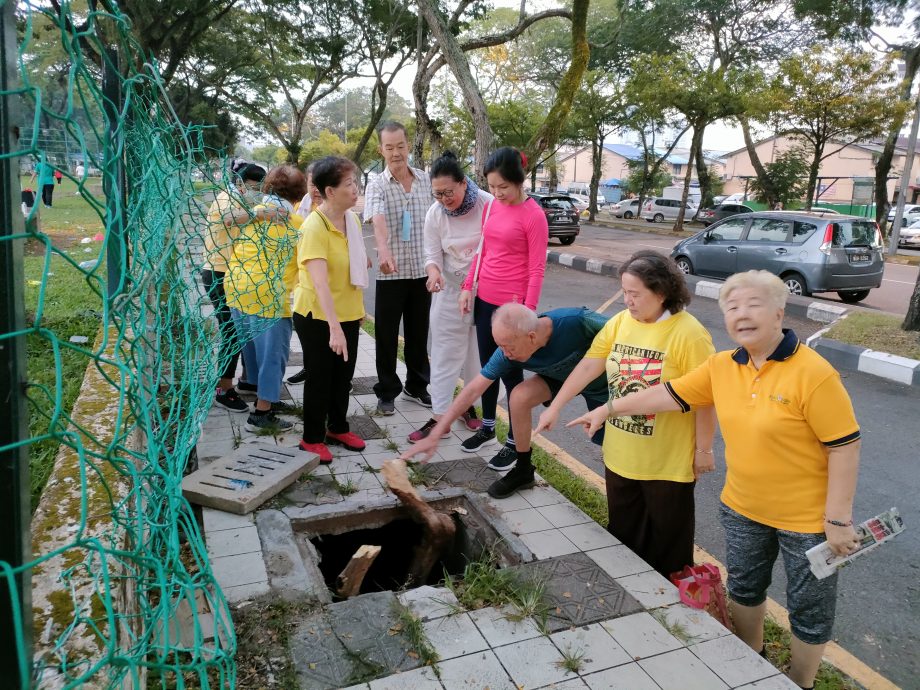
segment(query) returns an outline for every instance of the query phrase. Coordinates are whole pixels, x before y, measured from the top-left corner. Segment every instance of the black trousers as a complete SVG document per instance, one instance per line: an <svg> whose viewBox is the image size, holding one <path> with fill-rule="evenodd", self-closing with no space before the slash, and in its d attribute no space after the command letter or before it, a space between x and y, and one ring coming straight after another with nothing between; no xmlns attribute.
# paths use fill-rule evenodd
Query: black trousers
<svg viewBox="0 0 920 690"><path fill-rule="evenodd" d="M240 345L236 328L233 322L230 309L226 303L226 296L223 283L225 273L204 268L200 273L203 285L214 308L221 336L221 345L219 351L221 378L228 378L232 379L235 375L240 354Z"/></svg>
<svg viewBox="0 0 920 690"><path fill-rule="evenodd" d="M375 324L377 384L373 388L379 400L392 401L403 391L403 385L396 371L399 328L401 320L403 326L405 362L407 369L405 390L414 394L426 392L430 379L430 366L427 349L431 296L426 287L426 278L413 279L376 280Z"/></svg>
<svg viewBox="0 0 920 690"><path fill-rule="evenodd" d="M329 346L330 333L328 321L313 318L312 314L305 316L294 312L293 323L304 350L304 364L307 370L307 377L304 384L303 419L303 440L307 443L320 443L324 441L327 428L334 433L344 433L349 431L347 416L349 390L354 373L358 347L360 320L340 323L346 338L348 357L346 362L342 356L335 354Z"/></svg>
<svg viewBox="0 0 920 690"><path fill-rule="evenodd" d="M492 316L499 306L484 301L477 297L474 304L474 320L476 327L477 339L479 350L480 362L484 366L498 348L492 336L491 325ZM499 381L494 381L481 396L483 419L495 419L496 415L499 392ZM514 440L513 429L510 420L510 400L511 392L515 386L523 381L523 371L516 370L501 379L505 386L509 409L509 424L508 441Z"/></svg>
<svg viewBox="0 0 920 690"><path fill-rule="evenodd" d="M54 190L55 187L53 183L51 184L46 184L42 186L42 201L46 206L50 207L52 206L52 202Z"/></svg>
<svg viewBox="0 0 920 690"><path fill-rule="evenodd" d="M687 483L661 480L637 480L626 478L605 467L605 474L608 509L608 531L666 578L688 565L693 565L693 554L695 521L694 482Z"/></svg>

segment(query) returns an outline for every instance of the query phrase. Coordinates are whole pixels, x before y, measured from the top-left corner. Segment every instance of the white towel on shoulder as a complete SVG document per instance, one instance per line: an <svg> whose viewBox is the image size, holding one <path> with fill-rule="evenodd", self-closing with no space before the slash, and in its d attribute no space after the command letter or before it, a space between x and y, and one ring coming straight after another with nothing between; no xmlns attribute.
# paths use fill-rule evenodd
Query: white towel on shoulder
<svg viewBox="0 0 920 690"><path fill-rule="evenodd" d="M367 288L369 284L369 275L367 263L367 255L364 242L361 222L356 213L350 211L345 213L346 227L346 237L348 244L350 275L350 281L353 286L363 289Z"/></svg>

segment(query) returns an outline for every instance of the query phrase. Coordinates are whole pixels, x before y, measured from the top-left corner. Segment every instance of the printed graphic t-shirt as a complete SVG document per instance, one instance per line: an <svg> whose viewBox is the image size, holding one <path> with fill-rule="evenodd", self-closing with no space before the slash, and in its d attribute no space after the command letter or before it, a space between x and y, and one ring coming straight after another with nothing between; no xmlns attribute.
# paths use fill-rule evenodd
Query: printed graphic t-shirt
<svg viewBox="0 0 920 690"><path fill-rule="evenodd" d="M545 346L537 350L531 358L523 362L509 360L499 347L480 372L484 377L494 380L516 369L530 371L548 379L563 382L579 363L606 322L605 317L584 307L576 308L560 308L549 311L539 316L551 318L553 329L549 341ZM606 376L601 375L582 390L584 396L603 401L608 400Z"/></svg>
<svg viewBox="0 0 920 690"><path fill-rule="evenodd" d="M606 360L607 382L611 398L618 398L680 376L693 370L714 353L711 337L704 327L689 313L682 311L656 323L641 323L624 310L611 319L595 339L586 357ZM637 415L607 419L603 449L605 465L612 471L630 479L693 482L693 457L695 450L695 413L667 412L650 415Z"/></svg>

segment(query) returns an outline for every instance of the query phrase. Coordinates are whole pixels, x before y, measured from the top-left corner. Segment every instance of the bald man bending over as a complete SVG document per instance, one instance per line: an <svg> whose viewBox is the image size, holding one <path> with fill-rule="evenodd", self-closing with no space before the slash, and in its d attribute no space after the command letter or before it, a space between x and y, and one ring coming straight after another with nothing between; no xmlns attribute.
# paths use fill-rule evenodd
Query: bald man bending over
<svg viewBox="0 0 920 690"><path fill-rule="evenodd" d="M433 455L440 439L450 431L450 427L493 382L516 368L536 374L516 386L511 393L509 402L512 425L515 429L516 461L512 469L489 487L488 494L495 498L505 498L534 483L534 470L531 459L532 411L539 404L548 405L559 391L568 376L588 351L594 338L607 322L606 318L584 307L555 309L539 315L522 304L505 304L495 311L492 321L492 333L498 348L477 376L466 385L426 438L418 442L401 457L408 459L420 455L426 460ZM609 397L606 373L600 375L581 391L589 410L605 405ZM603 440L603 426L591 439L600 446Z"/></svg>

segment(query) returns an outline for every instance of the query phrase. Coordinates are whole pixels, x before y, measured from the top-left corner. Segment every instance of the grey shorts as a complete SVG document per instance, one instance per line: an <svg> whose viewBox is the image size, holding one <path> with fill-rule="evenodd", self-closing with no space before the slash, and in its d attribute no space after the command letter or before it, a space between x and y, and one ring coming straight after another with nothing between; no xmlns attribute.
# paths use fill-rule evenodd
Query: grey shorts
<svg viewBox="0 0 920 690"><path fill-rule="evenodd" d="M720 520L725 531L728 575L727 589L731 599L744 606L757 606L765 601L772 578L772 570L778 554L781 549L787 581L786 597L791 629L797 638L808 644L822 644L831 639L835 612L838 574L819 580L811 573L805 551L827 539L824 533L801 533L777 529L754 521L721 504L720 509Z"/></svg>

